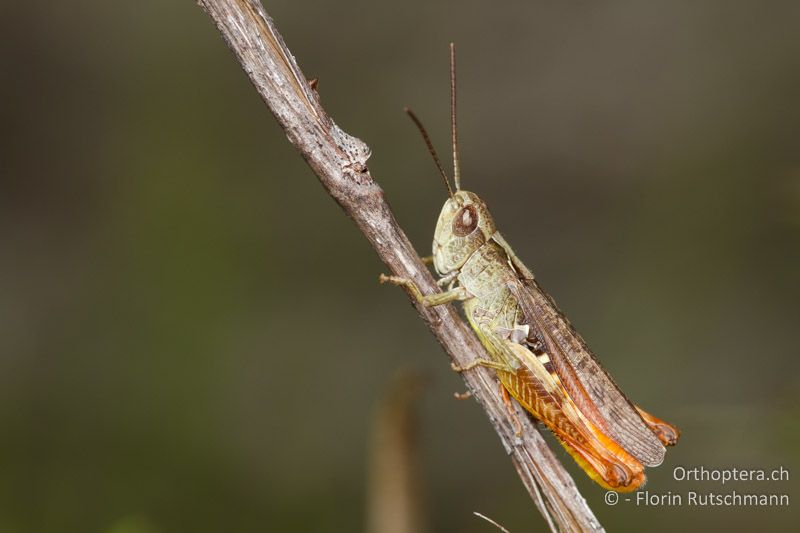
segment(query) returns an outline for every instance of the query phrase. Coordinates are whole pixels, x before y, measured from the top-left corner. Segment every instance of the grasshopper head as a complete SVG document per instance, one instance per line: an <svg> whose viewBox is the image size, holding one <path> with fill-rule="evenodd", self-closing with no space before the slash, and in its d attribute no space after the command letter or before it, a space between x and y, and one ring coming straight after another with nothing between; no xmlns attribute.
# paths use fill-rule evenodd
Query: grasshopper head
<svg viewBox="0 0 800 533"><path fill-rule="evenodd" d="M484 202L474 193L462 190L458 190L445 202L438 220L433 241L433 256L435 269L441 276L458 269L463 265L473 252L490 239L496 230L493 220Z"/></svg>
<svg viewBox="0 0 800 533"><path fill-rule="evenodd" d="M424 127L420 121L410 109L406 108L406 112L418 128L446 186L449 196L443 207L438 220L433 241L433 260L436 271L442 276L459 270L473 253L491 238L496 232L493 220L484 202L475 194L461 189L456 120L456 94L455 49L454 44L450 42L450 90L451 132L453 153L454 193L447 175Z"/></svg>

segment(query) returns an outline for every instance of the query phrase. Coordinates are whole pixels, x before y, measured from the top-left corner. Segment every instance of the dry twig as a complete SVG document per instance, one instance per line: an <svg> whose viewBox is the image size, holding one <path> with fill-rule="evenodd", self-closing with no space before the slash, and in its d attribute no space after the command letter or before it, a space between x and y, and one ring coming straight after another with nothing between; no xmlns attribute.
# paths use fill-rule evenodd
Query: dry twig
<svg viewBox="0 0 800 533"><path fill-rule="evenodd" d="M239 62L293 144L309 164L327 191L340 205L369 241L392 274L413 280L425 295L438 291L436 284L395 219L380 187L374 182L366 165L370 152L366 144L339 129L321 107L315 92L304 77L273 23L257 0L199 0L199 4L210 16ZM462 374L467 386L486 413L527 490L553 531L603 531L570 477L548 447L532 421L521 407L515 404L516 415L523 425L522 437L515 437L515 424L497 393L496 381L492 371L481 368ZM480 343L451 305L428 308L416 307L437 340L457 365L463 366L475 359L488 357Z"/></svg>

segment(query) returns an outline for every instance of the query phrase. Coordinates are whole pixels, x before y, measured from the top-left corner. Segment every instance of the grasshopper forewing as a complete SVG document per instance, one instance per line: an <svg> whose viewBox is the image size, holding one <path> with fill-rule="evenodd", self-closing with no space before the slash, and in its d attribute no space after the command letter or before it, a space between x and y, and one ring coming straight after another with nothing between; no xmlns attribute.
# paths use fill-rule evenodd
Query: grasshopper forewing
<svg viewBox="0 0 800 533"><path fill-rule="evenodd" d="M601 365L552 299L536 282L533 275L519 259L497 229L485 203L476 194L460 189L455 104L455 51L451 43L451 127L453 147L455 193L423 126L412 112L407 111L419 128L447 187L449 195L438 220L433 243L433 265L441 277L439 284L449 287L444 293L423 296L413 282L402 278L381 276L381 280L405 286L422 303L429 306L462 300L467 319L492 359L475 361L466 367L455 370L463 371L480 365L494 368L502 385L529 413L548 427L589 476L605 488L621 491L635 490L645 482L644 466L658 466L664 460L665 446L674 445L680 436L677 428L643 411L628 399Z"/></svg>
<svg viewBox="0 0 800 533"><path fill-rule="evenodd" d="M591 421L646 466L657 466L662 463L665 453L662 443L673 444L677 437L658 421L649 426L631 401L626 397L555 304L553 300L538 284L534 279L523 279L509 284L509 288L520 306L527 322L531 324L533 332L545 341L547 352L553 354L552 364L562 384L572 398Z"/></svg>

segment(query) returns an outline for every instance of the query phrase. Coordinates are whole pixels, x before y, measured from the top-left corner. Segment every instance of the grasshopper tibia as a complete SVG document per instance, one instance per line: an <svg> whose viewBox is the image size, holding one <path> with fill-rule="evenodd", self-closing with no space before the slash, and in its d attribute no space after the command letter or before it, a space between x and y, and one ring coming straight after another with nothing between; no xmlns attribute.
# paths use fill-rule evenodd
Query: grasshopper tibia
<svg viewBox="0 0 800 533"><path fill-rule="evenodd" d="M522 436L523 427L515 412L514 411L510 395L508 391L502 383L503 382L498 382L500 392L505 406L509 415L514 422L515 428L515 435L518 439Z"/></svg>

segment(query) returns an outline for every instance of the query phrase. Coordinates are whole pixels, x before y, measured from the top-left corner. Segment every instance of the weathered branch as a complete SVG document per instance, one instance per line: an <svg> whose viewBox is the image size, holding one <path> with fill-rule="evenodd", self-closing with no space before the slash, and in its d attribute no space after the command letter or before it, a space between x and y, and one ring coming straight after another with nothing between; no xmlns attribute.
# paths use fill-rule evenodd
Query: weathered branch
<svg viewBox="0 0 800 533"><path fill-rule="evenodd" d="M370 151L366 144L339 129L321 107L316 93L309 85L270 19L258 0L199 0L199 4L212 18L226 42L291 141L312 168L325 188L356 224L393 274L414 280L425 295L438 291L434 280L394 218L382 190L373 180L366 164ZM522 408L515 404L516 413L523 426L522 437L515 437L515 426L499 396L497 383L493 371L480 368L462 374L467 386L486 413L527 490L552 530L571 531L603 531L570 477L548 447L532 421ZM480 343L452 306L426 308L416 308L437 340L457 365L465 365L475 359L488 357Z"/></svg>

